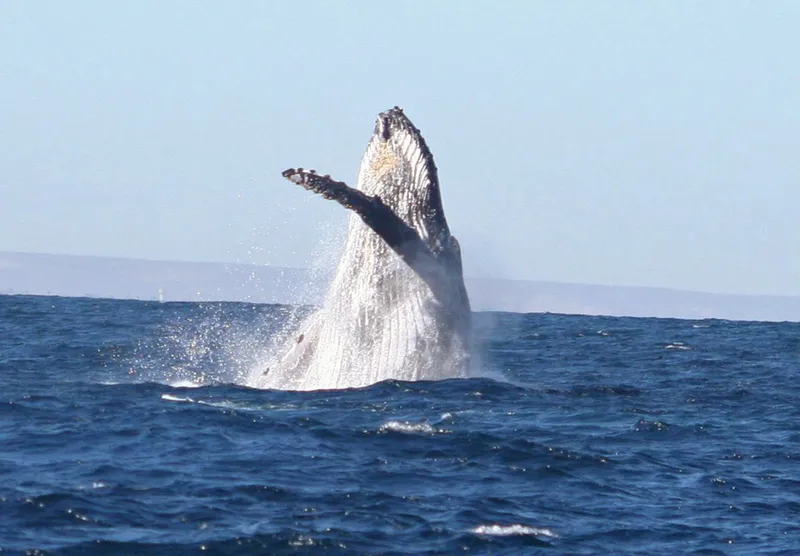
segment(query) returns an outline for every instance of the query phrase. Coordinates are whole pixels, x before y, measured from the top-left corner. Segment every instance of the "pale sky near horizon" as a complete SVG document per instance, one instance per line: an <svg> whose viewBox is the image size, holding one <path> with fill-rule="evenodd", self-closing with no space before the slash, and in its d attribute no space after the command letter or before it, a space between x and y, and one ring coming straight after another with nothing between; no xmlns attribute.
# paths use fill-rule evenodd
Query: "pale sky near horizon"
<svg viewBox="0 0 800 556"><path fill-rule="evenodd" d="M800 295L800 156L800 2L477 2L473 1L343 2L30 2L0 1L0 250L196 261L240 262L304 267L336 251L346 222L346 211L281 179L281 169L303 165L352 183L378 112L399 104L423 132L437 160L447 218L462 247L466 275L618 285L656 286L716 292Z"/></svg>

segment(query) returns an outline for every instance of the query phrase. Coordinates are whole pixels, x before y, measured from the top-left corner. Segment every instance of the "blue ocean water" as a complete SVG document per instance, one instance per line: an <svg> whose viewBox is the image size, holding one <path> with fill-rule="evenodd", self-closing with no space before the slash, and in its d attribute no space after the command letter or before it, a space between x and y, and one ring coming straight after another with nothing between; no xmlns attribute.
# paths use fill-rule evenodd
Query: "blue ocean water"
<svg viewBox="0 0 800 556"><path fill-rule="evenodd" d="M309 392L259 391L242 383L270 347L270 339L294 310L270 305L169 303L0 295L0 548L6 552L82 554L426 553L553 554L800 554L800 324L480 313L475 316L483 366L506 377L419 383L385 382L363 389Z"/></svg>

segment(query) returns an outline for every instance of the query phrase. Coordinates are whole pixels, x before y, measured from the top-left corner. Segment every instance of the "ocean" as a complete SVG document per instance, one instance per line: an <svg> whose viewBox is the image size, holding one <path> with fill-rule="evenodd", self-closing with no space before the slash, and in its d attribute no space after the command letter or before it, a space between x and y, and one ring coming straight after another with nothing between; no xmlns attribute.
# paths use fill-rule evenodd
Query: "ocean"
<svg viewBox="0 0 800 556"><path fill-rule="evenodd" d="M40 554L453 554L800 554L800 323L781 323L598 317L545 314L476 313L477 354L490 377L417 383L389 381L358 389L303 392L266 391L247 387L247 378L274 347L274 337L299 311L293 307L236 303L173 303L28 296L0 296L0 552Z"/></svg>

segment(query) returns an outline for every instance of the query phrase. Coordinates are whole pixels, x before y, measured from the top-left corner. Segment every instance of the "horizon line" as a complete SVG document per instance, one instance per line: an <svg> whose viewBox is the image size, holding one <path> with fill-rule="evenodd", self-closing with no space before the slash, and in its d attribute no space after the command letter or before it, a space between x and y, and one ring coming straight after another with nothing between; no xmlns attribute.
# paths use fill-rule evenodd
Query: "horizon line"
<svg viewBox="0 0 800 556"><path fill-rule="evenodd" d="M547 279L539 279L475 276L466 275L465 279L472 281L497 281L572 286L580 287L603 288L632 289L692 294L718 296L758 298L781 298L800 299L800 294L737 293L728 293L689 289L668 286L608 284L584 282L562 281ZM302 267L278 265L260 264L252 262L204 261L176 259L146 258L130 256L41 252L0 250L0 255L5 254L27 256L42 256L121 260L135 262L191 264L207 265L238 266L292 270L305 272L310 271L311 267Z"/></svg>

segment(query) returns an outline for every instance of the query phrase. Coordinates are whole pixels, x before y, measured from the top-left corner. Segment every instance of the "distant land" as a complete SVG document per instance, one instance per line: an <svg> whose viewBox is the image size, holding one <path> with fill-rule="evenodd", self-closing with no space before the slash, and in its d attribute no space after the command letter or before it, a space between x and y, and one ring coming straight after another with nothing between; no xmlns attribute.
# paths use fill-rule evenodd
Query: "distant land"
<svg viewBox="0 0 800 556"><path fill-rule="evenodd" d="M236 264L157 261L104 257L0 252L0 294L23 294L175 301L243 301L257 303L318 304L324 294L330 274L305 269ZM499 279L466 278L473 311L544 312L595 315L686 318L691 319L714 318L735 320L800 321L800 297L716 294L660 288L609 286Z"/></svg>

